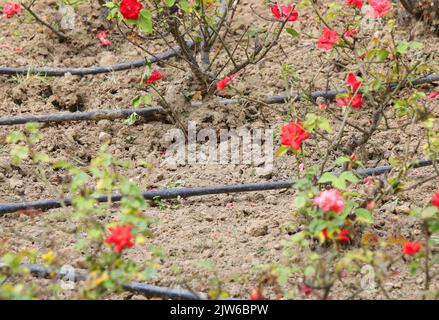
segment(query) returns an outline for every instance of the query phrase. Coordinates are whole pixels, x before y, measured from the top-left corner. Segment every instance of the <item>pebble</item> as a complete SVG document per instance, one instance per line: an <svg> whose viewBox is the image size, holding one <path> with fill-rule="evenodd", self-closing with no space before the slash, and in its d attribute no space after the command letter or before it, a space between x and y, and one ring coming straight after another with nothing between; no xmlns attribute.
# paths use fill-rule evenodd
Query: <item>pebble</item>
<svg viewBox="0 0 439 320"><path fill-rule="evenodd" d="M252 226L247 229L247 233L254 237L258 237L267 235L268 233L268 226L266 225L255 225L257 226Z"/></svg>
<svg viewBox="0 0 439 320"><path fill-rule="evenodd" d="M406 215L410 213L411 210L410 210L409 206L405 205L399 205L401 206L397 206L394 210L395 213L400 214L406 214Z"/></svg>
<svg viewBox="0 0 439 320"><path fill-rule="evenodd" d="M110 143L111 141L111 137L112 139L111 135L105 132L100 132L99 135L99 141L102 143Z"/></svg>

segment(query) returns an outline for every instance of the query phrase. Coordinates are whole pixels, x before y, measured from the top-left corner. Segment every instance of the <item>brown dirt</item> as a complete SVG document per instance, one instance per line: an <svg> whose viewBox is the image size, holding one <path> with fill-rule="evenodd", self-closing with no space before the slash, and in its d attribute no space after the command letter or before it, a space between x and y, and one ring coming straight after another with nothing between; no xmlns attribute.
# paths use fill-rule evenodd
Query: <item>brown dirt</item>
<svg viewBox="0 0 439 320"><path fill-rule="evenodd" d="M292 191L212 196L178 201L177 209L150 207L145 214L159 218L160 223L154 226L154 237L150 240L164 249L166 257L153 283L166 286L181 286L185 284L197 291L207 291L209 274L196 265L199 261L209 259L215 263L219 276L225 283L224 287L232 296L245 298L256 282L255 270L260 266L280 261L282 257L281 239L287 239L297 226L292 218L293 204ZM99 151L101 133L106 132L112 137L109 152L119 159L129 160L134 164L124 173L144 189L151 187L165 187L178 183L187 187L293 178L296 165L291 158L275 159L273 175L257 177L254 166L240 165L211 166L203 165L188 165L171 168L162 166L163 135L174 125L161 122L145 123L141 121L132 127L128 127L121 121L104 121L44 125L41 130L45 137L37 148L49 154L53 162L65 160L85 166ZM77 28L68 34L72 42L59 43L53 35L24 14L17 19L0 19L0 44L7 44L0 49L0 64L4 66L64 66L80 67L108 64L142 58L142 52L122 39L100 16L99 5L95 1L91 7L81 5L77 12L79 16ZM36 114L129 107L132 98L141 91L138 85L142 69L84 77L68 75L58 78L30 76L0 76L0 115ZM34 248L44 253L49 248L58 253L64 262L79 268L82 260L73 247L77 237L75 223L69 219L69 211L51 210L36 218L8 214L0 219L1 238L9 240L12 250ZM258 65L239 75L236 82L239 90L264 96L283 92L283 83L279 78L281 63L288 62L296 66L298 74L306 80L311 79L321 66L321 52L315 49L314 40L295 40L285 35L272 53ZM224 107L213 104L190 111L186 118L194 119L203 126L234 127L245 125L254 128L270 125L275 128L290 119L287 108L268 109L254 104ZM399 237L414 238L420 234L419 226L406 215L408 207L423 206L429 200L425 198L438 188L438 180L426 184L409 194L405 194L397 200L390 197L384 206L375 212L376 221L370 230L382 237ZM10 146L4 144L5 136L16 127L0 127L0 202L12 202L56 197L45 184L35 180L29 166L11 166L9 159ZM400 154L405 132L378 133L361 155L366 166L385 165L389 157ZM422 275L410 276L404 266L396 265L400 272L384 284L394 298L419 298L422 291ZM264 1L247 1L236 27L243 28L252 20L250 3L260 15L268 15ZM159 87L160 91L171 85L178 86L185 72L163 66L157 68L168 76ZM55 15L56 1L45 0L38 2L35 10L47 18ZM438 39L430 34L417 33L417 40L427 44L427 50L437 57ZM317 163L325 151L326 144L310 142L310 162ZM109 38L112 43L109 49L102 48L96 38L97 30L111 29ZM49 172L48 179L57 188L64 178L57 173ZM141 250L132 249L129 255L139 262L147 258ZM165 49L158 40L147 44L152 52L159 52ZM431 169L418 169L413 177L422 179L431 173ZM350 295L341 288L336 288L333 299L341 299ZM301 28L313 33L306 18L312 14L305 11ZM381 292L360 294L361 298L373 299L382 297ZM290 287L296 287L301 279L290 279ZM150 172L142 165L147 162L154 166ZM234 201L233 209L225 208L228 201ZM412 28L402 29L402 36L406 36ZM324 88L324 84L316 80L316 88ZM241 281L235 279L238 274L248 279ZM116 298L133 298L130 293ZM336 86L341 83L341 79L333 79ZM262 26L267 22L256 20ZM324 67L320 73L329 72Z"/></svg>

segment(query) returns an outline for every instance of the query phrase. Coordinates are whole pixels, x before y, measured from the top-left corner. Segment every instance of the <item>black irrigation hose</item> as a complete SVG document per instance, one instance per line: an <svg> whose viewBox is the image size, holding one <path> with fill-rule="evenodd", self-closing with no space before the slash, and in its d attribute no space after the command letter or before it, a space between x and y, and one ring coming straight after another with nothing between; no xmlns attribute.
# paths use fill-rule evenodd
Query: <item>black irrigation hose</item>
<svg viewBox="0 0 439 320"><path fill-rule="evenodd" d="M287 102L290 100L297 101L301 100L306 96L300 93L292 93L288 95L279 95L275 96L267 97L263 100L266 104L275 104ZM315 91L310 94L310 97L314 100L320 97L327 99L333 99L339 94L348 92L344 89L336 89L338 90L320 91ZM439 74L432 74L427 76L407 81L407 85L412 86L416 86L420 85L434 82L439 81ZM223 104L235 104L240 100L234 99L227 99L220 102ZM398 84L394 83L390 85L393 89Z"/></svg>
<svg viewBox="0 0 439 320"><path fill-rule="evenodd" d="M190 300L197 300L201 298L205 298L206 294L180 289L170 288L150 285L134 282L123 285L124 290L137 293L140 293L148 297L159 297L167 299ZM24 264L21 266L27 269L35 276L43 278L64 278L76 282L87 280L87 275L76 271L73 273L60 271L58 272L54 272L49 268L33 264ZM5 264L0 262L0 269L6 267Z"/></svg>
<svg viewBox="0 0 439 320"><path fill-rule="evenodd" d="M98 120L106 119L111 120L123 118L126 118L135 113L142 117L146 117L163 112L163 108L159 107L148 107L150 108L129 109L99 110L87 112L74 112L62 113L39 115L4 117L0 117L0 125L12 125L23 124L31 122L62 122L75 121Z"/></svg>
<svg viewBox="0 0 439 320"><path fill-rule="evenodd" d="M136 109L102 110L87 112L53 114L25 116L0 117L0 125L9 125L22 124L30 122L52 122L75 121L125 118L135 112L140 115L145 116L163 112L162 107L149 107L151 108ZM267 104L274 104L287 102L289 100L301 101L305 95L297 93L293 93L289 95L283 95L271 96L264 99L263 102ZM311 93L311 98L314 99L321 97L328 99L334 99L338 94L347 92L343 89L337 89L339 90L321 91L316 91ZM409 85L420 85L437 81L439 81L439 74L433 74L431 75L409 81ZM239 99L224 99L219 101L220 104L227 105L235 104L239 103ZM191 106L196 108L202 106L202 102L192 102Z"/></svg>
<svg viewBox="0 0 439 320"><path fill-rule="evenodd" d="M108 66L101 66L78 68L64 68L42 67L38 67L34 68L30 67L0 67L0 74L12 75L23 74L25 75L30 74L38 74L46 76L62 76L68 73L82 76L121 71L142 67L146 65L147 60L143 59L134 61L121 63ZM149 58L149 62L154 63L161 61L167 60L178 55L180 51L180 47L175 47L155 55ZM195 42L189 40L186 44L190 47L194 46Z"/></svg>
<svg viewBox="0 0 439 320"><path fill-rule="evenodd" d="M164 199L174 199L180 197L185 198L199 196L219 194L238 193L271 190L288 189L292 187L295 181L290 180L285 180L283 181L277 181L256 183L224 185L188 188L177 188L143 192L142 195L146 200L152 200L157 198ZM59 200L51 199L46 200L41 200L28 202L0 204L0 214L12 213L20 210L39 209L44 210L63 207ZM381 175L392 170L393 166L382 166L384 167L371 168L359 170L354 173L360 177ZM424 167L432 165L432 160L418 160L411 165L412 168ZM122 194L114 194L110 196L111 202L120 202L123 196ZM106 202L109 200L107 195L96 196L96 200L101 203ZM69 198L64 199L64 206L71 206L73 201Z"/></svg>

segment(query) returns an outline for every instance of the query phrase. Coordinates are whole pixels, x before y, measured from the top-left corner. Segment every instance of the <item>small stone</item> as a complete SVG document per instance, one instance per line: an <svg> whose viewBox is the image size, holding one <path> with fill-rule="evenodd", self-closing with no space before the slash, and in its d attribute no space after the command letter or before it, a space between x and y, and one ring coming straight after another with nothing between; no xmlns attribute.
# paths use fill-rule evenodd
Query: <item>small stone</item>
<svg viewBox="0 0 439 320"><path fill-rule="evenodd" d="M11 170L11 166L10 159L9 157L1 157L0 160L0 169L2 169L2 171L7 172Z"/></svg>
<svg viewBox="0 0 439 320"><path fill-rule="evenodd" d="M393 284L392 283L392 288L397 289L401 289L402 287L402 283L398 282Z"/></svg>
<svg viewBox="0 0 439 320"><path fill-rule="evenodd" d="M418 284L422 284L424 282L424 278L423 277L419 277L416 279L416 283Z"/></svg>
<svg viewBox="0 0 439 320"><path fill-rule="evenodd" d="M10 188L14 190L15 189L21 189L23 186L23 181L19 179L18 179L13 178L9 179L9 182Z"/></svg>
<svg viewBox="0 0 439 320"><path fill-rule="evenodd" d="M264 236L268 234L268 226L266 225L255 225L257 226L252 226L248 228L247 233L251 235L252 236L257 237Z"/></svg>
<svg viewBox="0 0 439 320"><path fill-rule="evenodd" d="M105 132L100 132L99 135L99 141L102 143L110 143L111 141L111 135Z"/></svg>
<svg viewBox="0 0 439 320"><path fill-rule="evenodd" d="M410 213L411 210L410 209L407 205L400 205L402 206L398 206L394 209L395 213L400 214L406 214L406 215Z"/></svg>
<svg viewBox="0 0 439 320"><path fill-rule="evenodd" d="M168 162L169 161L165 162L165 168L170 171L176 171L178 167L177 163L174 161L170 161Z"/></svg>
<svg viewBox="0 0 439 320"><path fill-rule="evenodd" d="M208 222L211 222L215 219L211 216L205 216L205 220Z"/></svg>
<svg viewBox="0 0 439 320"><path fill-rule="evenodd" d="M111 127L111 123L112 125L111 121L107 120L101 120L97 122L97 124L100 130L103 131L108 131Z"/></svg>

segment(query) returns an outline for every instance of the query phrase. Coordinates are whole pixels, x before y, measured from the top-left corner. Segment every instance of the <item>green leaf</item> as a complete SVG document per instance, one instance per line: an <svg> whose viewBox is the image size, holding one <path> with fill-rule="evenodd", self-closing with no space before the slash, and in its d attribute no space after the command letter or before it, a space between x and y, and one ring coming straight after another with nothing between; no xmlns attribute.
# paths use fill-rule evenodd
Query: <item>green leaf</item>
<svg viewBox="0 0 439 320"><path fill-rule="evenodd" d="M281 145L277 151L276 151L275 155L276 157L280 157L284 155L289 149L289 147L282 145L282 147Z"/></svg>
<svg viewBox="0 0 439 320"><path fill-rule="evenodd" d="M300 35L295 29L291 27L287 27L286 29L287 33L294 37L298 37Z"/></svg>
<svg viewBox="0 0 439 320"><path fill-rule="evenodd" d="M320 183L326 183L331 182L337 179L337 178L334 174L330 172L327 172L323 174L318 181Z"/></svg>
<svg viewBox="0 0 439 320"><path fill-rule="evenodd" d="M298 209L302 208L306 205L307 199L306 197L302 195L303 196L297 196L294 201L294 205L296 209Z"/></svg>
<svg viewBox="0 0 439 320"><path fill-rule="evenodd" d="M426 208L420 213L421 218L424 219L428 219L433 218L437 215L438 211L437 207L431 206Z"/></svg>
<svg viewBox="0 0 439 320"><path fill-rule="evenodd" d="M332 133L332 127L328 119L327 119L323 117L319 117L318 122L318 127L323 130L324 130L328 133Z"/></svg>
<svg viewBox="0 0 439 320"><path fill-rule="evenodd" d="M357 217L357 221L363 222L369 224L373 223L373 217L370 211L366 209L362 208L359 208L355 210L355 213Z"/></svg>
<svg viewBox="0 0 439 320"><path fill-rule="evenodd" d="M175 4L175 0L165 0L165 2L166 6L171 7Z"/></svg>
<svg viewBox="0 0 439 320"><path fill-rule="evenodd" d="M345 171L340 176L340 178L346 181L352 182L354 183L359 181L359 178L352 173L353 172Z"/></svg>
<svg viewBox="0 0 439 320"><path fill-rule="evenodd" d="M389 55L389 53L387 50L383 49L373 49L375 50L370 50L367 54L367 58L376 58L377 60L382 62L382 61L386 60Z"/></svg>
<svg viewBox="0 0 439 320"><path fill-rule="evenodd" d="M142 9L139 16L138 22L137 24L140 30L146 33L151 33L153 30L153 26L152 15L150 11L146 9Z"/></svg>
<svg viewBox="0 0 439 320"><path fill-rule="evenodd" d="M408 50L410 46L409 42L408 42L404 40L399 43L396 48L396 52L402 55L406 53Z"/></svg>
<svg viewBox="0 0 439 320"><path fill-rule="evenodd" d="M192 8L190 4L187 0L180 0L179 4L178 5L184 12L189 13L192 11Z"/></svg>
<svg viewBox="0 0 439 320"><path fill-rule="evenodd" d="M336 159L335 163L336 165L340 165L351 161L351 159L347 157L340 157Z"/></svg>

